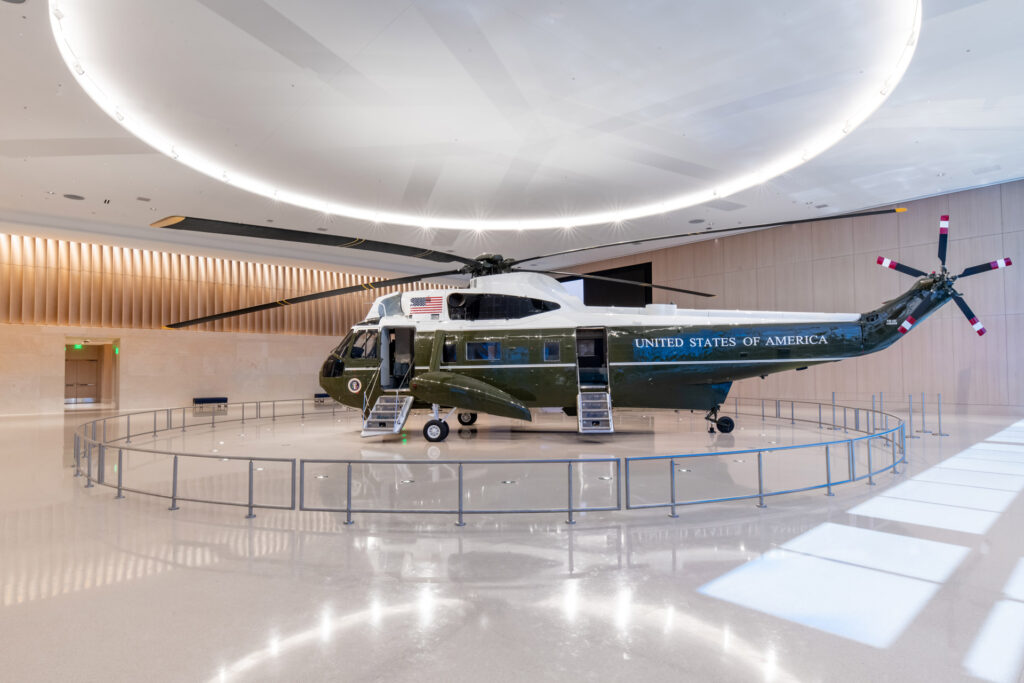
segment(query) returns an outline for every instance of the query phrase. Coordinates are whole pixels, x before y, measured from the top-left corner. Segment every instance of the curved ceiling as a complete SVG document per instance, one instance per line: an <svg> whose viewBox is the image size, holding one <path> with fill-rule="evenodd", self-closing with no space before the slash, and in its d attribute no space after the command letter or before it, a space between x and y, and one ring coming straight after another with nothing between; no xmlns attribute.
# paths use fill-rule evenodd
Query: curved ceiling
<svg viewBox="0 0 1024 683"><path fill-rule="evenodd" d="M430 227L527 229L610 223L673 211L726 196L771 179L813 158L852 131L880 105L896 85L913 56L921 20L920 0L864 0L855 4L811 3L781 7L768 3L695 3L655 0L640 3L522 0L478 4L453 1L344 3L327 0L201 0L152 4L135 0L50 0L52 26L62 55L87 93L125 128L166 155L221 182L295 206L380 223Z"/></svg>

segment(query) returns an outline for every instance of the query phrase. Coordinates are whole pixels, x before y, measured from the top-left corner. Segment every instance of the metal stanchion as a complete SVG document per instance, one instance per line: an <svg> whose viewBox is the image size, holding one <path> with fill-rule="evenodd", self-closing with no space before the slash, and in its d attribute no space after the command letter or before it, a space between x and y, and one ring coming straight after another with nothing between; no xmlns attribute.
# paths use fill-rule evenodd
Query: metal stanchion
<svg viewBox="0 0 1024 683"><path fill-rule="evenodd" d="M843 405L843 428L844 434L848 433L847 424L847 406Z"/></svg>
<svg viewBox="0 0 1024 683"><path fill-rule="evenodd" d="M459 462L458 469L458 520L455 525L461 527L466 525L463 518L464 495L463 482L463 464Z"/></svg>
<svg viewBox="0 0 1024 683"><path fill-rule="evenodd" d="M775 417L780 419L781 415L781 400L777 399L776 400L776 413Z"/></svg>
<svg viewBox="0 0 1024 683"><path fill-rule="evenodd" d="M917 430L918 433L928 434L933 433L926 428L926 416L925 399L925 395L923 391L921 394L921 429Z"/></svg>
<svg viewBox="0 0 1024 683"><path fill-rule="evenodd" d="M762 422L766 421L765 420L765 402L763 398L761 401Z"/></svg>
<svg viewBox="0 0 1024 683"><path fill-rule="evenodd" d="M759 497L759 502L757 507L762 508L766 508L764 501L763 474L763 454L760 450L758 453L758 475Z"/></svg>
<svg viewBox="0 0 1024 683"><path fill-rule="evenodd" d="M949 434L942 432L942 426L941 422L942 412L942 406L941 393L939 393L937 397L938 399L937 409L938 421L938 425L937 430L933 435L943 437L949 436Z"/></svg>
<svg viewBox="0 0 1024 683"><path fill-rule="evenodd" d="M178 480L178 455L174 455L173 459L172 480L172 487L171 504L168 510L173 511L180 509L177 504Z"/></svg>
<svg viewBox="0 0 1024 683"><path fill-rule="evenodd" d="M897 473L896 466L896 439L894 434L890 435L891 440L892 462L892 470L894 477Z"/></svg>
<svg viewBox="0 0 1024 683"><path fill-rule="evenodd" d="M826 443L825 450L826 469L827 479L827 496L834 496L832 489L831 473L830 452L830 446Z"/></svg>
<svg viewBox="0 0 1024 683"><path fill-rule="evenodd" d="M831 392L832 410L832 430L836 430L836 395L835 391Z"/></svg>
<svg viewBox="0 0 1024 683"><path fill-rule="evenodd" d="M81 460L81 439L77 431L74 435L74 457L75 469L73 477L81 477L81 472L80 468Z"/></svg>
<svg viewBox="0 0 1024 683"><path fill-rule="evenodd" d="M126 434L125 443L131 443L131 413L126 416Z"/></svg>
<svg viewBox="0 0 1024 683"><path fill-rule="evenodd" d="M671 511L669 516L673 519L678 517L676 510L676 480L675 475L676 471L674 459L670 459L670 491Z"/></svg>
<svg viewBox="0 0 1024 683"><path fill-rule="evenodd" d="M876 483L873 480L872 448L872 439L866 439L867 449L867 456L868 478L868 484L873 486Z"/></svg>
<svg viewBox="0 0 1024 683"><path fill-rule="evenodd" d="M186 427L186 412L185 414L186 408L184 407L183 406L181 410L182 414L182 424L181 431L185 433Z"/></svg>
<svg viewBox="0 0 1024 683"><path fill-rule="evenodd" d="M245 403L243 400L241 408L241 423L244 424L245 420Z"/></svg>
<svg viewBox="0 0 1024 683"><path fill-rule="evenodd" d="M255 517L253 506L253 490L254 468L253 460L249 459L248 476L248 513L246 516L247 520Z"/></svg>
<svg viewBox="0 0 1024 683"><path fill-rule="evenodd" d="M568 466L568 519L566 520L566 524L573 525L576 523L573 517L573 498L572 494L573 484L573 463L569 461Z"/></svg>
<svg viewBox="0 0 1024 683"><path fill-rule="evenodd" d="M874 434L876 431L876 399L875 394L872 394L871 408L871 412L869 418L869 433Z"/></svg>
<svg viewBox="0 0 1024 683"><path fill-rule="evenodd" d="M118 448L117 475L117 492L116 499L122 499L126 496L123 495L123 450Z"/></svg>
<svg viewBox="0 0 1024 683"><path fill-rule="evenodd" d="M91 462L92 444L88 443L86 446L86 475L87 482L84 488L89 488L93 487Z"/></svg>
<svg viewBox="0 0 1024 683"><path fill-rule="evenodd" d="M794 403L795 402L791 401L791 424L795 426L795 410Z"/></svg>
<svg viewBox="0 0 1024 683"><path fill-rule="evenodd" d="M353 524L352 515L352 464L347 462L346 508L346 518L345 525L349 525Z"/></svg>
<svg viewBox="0 0 1024 683"><path fill-rule="evenodd" d="M304 406L304 398L300 400L300 406L301 418L304 419L305 415Z"/></svg>
<svg viewBox="0 0 1024 683"><path fill-rule="evenodd" d="M855 454L855 447L854 442L852 439L848 441L848 465L849 477L851 482L856 479Z"/></svg>
<svg viewBox="0 0 1024 683"><path fill-rule="evenodd" d="M153 436L155 437L157 433L157 412L155 409L153 412Z"/></svg>
<svg viewBox="0 0 1024 683"><path fill-rule="evenodd" d="M818 404L818 427L820 431L822 428L822 407L819 401Z"/></svg>

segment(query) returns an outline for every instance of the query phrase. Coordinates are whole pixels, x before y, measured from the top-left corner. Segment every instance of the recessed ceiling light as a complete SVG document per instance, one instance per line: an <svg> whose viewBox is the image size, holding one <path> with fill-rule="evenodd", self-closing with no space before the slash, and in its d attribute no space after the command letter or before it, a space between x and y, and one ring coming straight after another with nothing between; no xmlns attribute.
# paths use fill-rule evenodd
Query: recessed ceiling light
<svg viewBox="0 0 1024 683"><path fill-rule="evenodd" d="M401 480L401 483L404 484L409 484L414 483L415 480L409 479L404 479L406 480Z"/></svg>
<svg viewBox="0 0 1024 683"><path fill-rule="evenodd" d="M826 208L830 205L826 204L818 204L820 205L815 205L815 207L813 208L820 209Z"/></svg>
<svg viewBox="0 0 1024 683"><path fill-rule="evenodd" d="M318 474L313 476L315 477L313 478L320 479L324 479L328 478L328 475L324 474Z"/></svg>
<svg viewBox="0 0 1024 683"><path fill-rule="evenodd" d="M327 232L327 229L322 227L318 227L317 230L323 232Z"/></svg>
<svg viewBox="0 0 1024 683"><path fill-rule="evenodd" d="M688 222L691 224L700 224L705 222L704 219L698 219L693 219Z"/></svg>
<svg viewBox="0 0 1024 683"><path fill-rule="evenodd" d="M612 477L610 476L604 475L606 476L599 476L598 479L604 481L608 481L612 480Z"/></svg>
<svg viewBox="0 0 1024 683"><path fill-rule="evenodd" d="M141 196L137 196L136 199L141 202L150 202L152 198Z"/></svg>
<svg viewBox="0 0 1024 683"><path fill-rule="evenodd" d="M72 200L82 200L86 199L83 196L75 194L64 194L63 197ZM8 1L10 0L6 0L4 1Z"/></svg>
<svg viewBox="0 0 1024 683"><path fill-rule="evenodd" d="M518 483L514 480L502 480L501 483L507 485L515 484Z"/></svg>

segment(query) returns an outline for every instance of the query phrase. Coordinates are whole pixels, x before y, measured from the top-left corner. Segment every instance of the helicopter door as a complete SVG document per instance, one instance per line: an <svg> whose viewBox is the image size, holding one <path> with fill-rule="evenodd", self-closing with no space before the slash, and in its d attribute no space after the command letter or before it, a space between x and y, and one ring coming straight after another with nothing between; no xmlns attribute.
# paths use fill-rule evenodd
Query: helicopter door
<svg viewBox="0 0 1024 683"><path fill-rule="evenodd" d="M398 327L400 328L384 328L382 336L382 358L381 379L383 388L393 390L407 388L412 375L415 328Z"/></svg>
<svg viewBox="0 0 1024 683"><path fill-rule="evenodd" d="M577 328L576 333L576 342L578 373L580 387L604 388L608 386L607 341L605 328Z"/></svg>

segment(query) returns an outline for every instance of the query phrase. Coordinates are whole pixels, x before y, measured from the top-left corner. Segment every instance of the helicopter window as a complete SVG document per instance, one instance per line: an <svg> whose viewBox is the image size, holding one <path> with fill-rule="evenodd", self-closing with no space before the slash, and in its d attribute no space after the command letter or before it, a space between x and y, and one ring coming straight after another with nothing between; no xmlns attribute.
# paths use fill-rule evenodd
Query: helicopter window
<svg viewBox="0 0 1024 683"><path fill-rule="evenodd" d="M365 330L357 333L353 342L350 354L350 357L354 359L365 358L377 358L377 344L379 335L377 331L369 330Z"/></svg>
<svg viewBox="0 0 1024 683"><path fill-rule="evenodd" d="M472 294L454 293L448 297L449 318L455 320L482 320L517 319L559 309L559 304L538 299L500 294Z"/></svg>
<svg viewBox="0 0 1024 683"><path fill-rule="evenodd" d="M326 378L333 378L340 377L344 372L344 363L336 357L332 356L322 365L321 375Z"/></svg>
<svg viewBox="0 0 1024 683"><path fill-rule="evenodd" d="M466 347L466 360L499 360L501 357L501 342L467 342Z"/></svg>
<svg viewBox="0 0 1024 683"><path fill-rule="evenodd" d="M544 361L560 361L560 345L558 341L544 341L544 349L543 353Z"/></svg>
<svg viewBox="0 0 1024 683"><path fill-rule="evenodd" d="M444 341L442 351L442 362L457 362L457 347L455 337L447 337Z"/></svg>
<svg viewBox="0 0 1024 683"><path fill-rule="evenodd" d="M351 344L353 333L350 331L333 351L332 353L339 358L345 357L349 345Z"/></svg>

